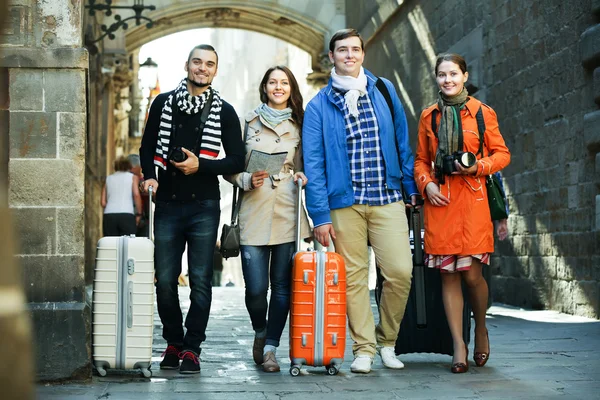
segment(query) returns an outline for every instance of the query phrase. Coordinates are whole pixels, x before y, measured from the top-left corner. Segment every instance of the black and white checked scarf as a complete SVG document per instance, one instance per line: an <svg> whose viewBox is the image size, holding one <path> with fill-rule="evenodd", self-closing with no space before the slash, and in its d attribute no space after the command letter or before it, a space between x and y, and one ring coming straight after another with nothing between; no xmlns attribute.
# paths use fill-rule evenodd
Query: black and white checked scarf
<svg viewBox="0 0 600 400"><path fill-rule="evenodd" d="M168 98L163 106L160 121L157 146L153 164L165 170L167 167L167 158L170 145L170 140L172 131L173 97L175 97L176 104L182 112L191 115L201 112L211 93L213 94L212 102L210 111L202 133L201 145L199 153L199 158L210 159L214 159L218 156L221 145L221 127L220 116L222 104L219 94L216 90L210 87L200 96L191 96L187 89L187 79L184 78L174 92ZM196 149L189 149L193 151Z"/></svg>

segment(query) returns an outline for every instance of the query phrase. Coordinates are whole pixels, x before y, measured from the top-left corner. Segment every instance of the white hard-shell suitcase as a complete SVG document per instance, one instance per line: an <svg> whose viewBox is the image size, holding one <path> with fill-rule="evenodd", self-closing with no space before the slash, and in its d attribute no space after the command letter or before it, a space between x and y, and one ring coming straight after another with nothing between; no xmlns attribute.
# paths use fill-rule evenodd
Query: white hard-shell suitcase
<svg viewBox="0 0 600 400"><path fill-rule="evenodd" d="M130 236L114 237L103 237L98 241L93 290L93 336L92 341L94 365L101 376L106 376L106 369L140 369L145 378L151 376L150 370L152 353L154 298L154 245L150 234L150 238ZM150 232L152 232L153 220L152 200L150 203Z"/></svg>

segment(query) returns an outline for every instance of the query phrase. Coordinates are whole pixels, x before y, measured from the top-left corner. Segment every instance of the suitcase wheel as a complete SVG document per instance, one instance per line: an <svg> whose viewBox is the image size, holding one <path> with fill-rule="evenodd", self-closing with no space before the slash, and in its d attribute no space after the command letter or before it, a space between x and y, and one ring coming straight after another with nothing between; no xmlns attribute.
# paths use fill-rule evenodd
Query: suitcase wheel
<svg viewBox="0 0 600 400"><path fill-rule="evenodd" d="M142 367L141 372L145 378L150 378L152 375L152 370L151 372L150 368L143 368Z"/></svg>
<svg viewBox="0 0 600 400"><path fill-rule="evenodd" d="M297 377L300 373L300 367L296 366L292 366L290 369L290 374L295 377L296 375Z"/></svg>
<svg viewBox="0 0 600 400"><path fill-rule="evenodd" d="M331 376L333 375L337 375L339 371L339 369L332 365L331 365L327 367L327 374Z"/></svg>
<svg viewBox="0 0 600 400"><path fill-rule="evenodd" d="M106 376L107 372L103 367L97 367L97 371L100 376L102 377Z"/></svg>

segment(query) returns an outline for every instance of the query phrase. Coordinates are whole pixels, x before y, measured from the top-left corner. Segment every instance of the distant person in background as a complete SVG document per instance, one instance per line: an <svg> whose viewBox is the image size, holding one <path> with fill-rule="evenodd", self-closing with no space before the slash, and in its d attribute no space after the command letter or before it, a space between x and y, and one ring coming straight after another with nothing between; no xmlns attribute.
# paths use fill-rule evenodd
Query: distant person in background
<svg viewBox="0 0 600 400"><path fill-rule="evenodd" d="M126 157L119 157L114 163L115 172L107 177L106 182L103 188L101 198L101 204L104 210L103 223L103 236L135 235L137 230L137 224L140 222L142 209L142 201L139 189L139 178L131 172L131 163Z"/></svg>
<svg viewBox="0 0 600 400"><path fill-rule="evenodd" d="M221 286L222 275L223 269L223 258L220 252L220 243L221 242L217 241L214 252L213 261L213 272L212 285L213 287L217 286Z"/></svg>
<svg viewBox="0 0 600 400"><path fill-rule="evenodd" d="M137 226L136 236L143 237L149 237L149 195L146 193L141 193L142 205L141 216L140 220ZM140 158L138 154L130 154L127 158L131 164L130 172L132 172L139 180L141 183L144 179L141 167Z"/></svg>
<svg viewBox="0 0 600 400"><path fill-rule="evenodd" d="M262 104L245 116L247 127L245 141L246 161L253 150L269 153L287 152L287 156L279 172L271 176L267 171L245 172L225 178L241 189L242 193L239 215L242 269L246 286L245 302L255 333L253 348L253 359L257 365L262 365L265 372L281 371L275 355L287 320L290 307L292 268L292 257L295 250L296 225L295 218L298 189L295 183L300 178L306 186L307 179L303 172L301 144L301 128L304 114L302 97L296 79L286 66L276 66L267 70L258 88ZM302 239L310 236L307 216L302 212ZM266 300L270 283L271 294L269 301Z"/></svg>
<svg viewBox="0 0 600 400"><path fill-rule="evenodd" d="M131 165L130 172L137 176L140 180L141 181L143 180L143 176L141 167L140 158L138 154L128 154L127 159Z"/></svg>

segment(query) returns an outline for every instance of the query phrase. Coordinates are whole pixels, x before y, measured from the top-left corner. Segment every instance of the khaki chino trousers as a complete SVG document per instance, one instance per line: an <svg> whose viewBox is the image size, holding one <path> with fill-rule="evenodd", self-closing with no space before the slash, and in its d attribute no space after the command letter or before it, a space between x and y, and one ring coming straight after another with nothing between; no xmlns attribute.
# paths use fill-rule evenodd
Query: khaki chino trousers
<svg viewBox="0 0 600 400"><path fill-rule="evenodd" d="M409 232L404 203L396 202L382 206L356 205L346 208L331 210L331 216L337 238L334 242L336 251L344 257L346 265L347 281L347 311L351 338L354 342L353 347L354 356L363 355L374 357L377 345L387 347L394 346L405 309L410 289L413 266L409 241ZM382 290L380 306L380 323L375 327L368 286L369 258L367 240L371 244L382 275L385 279Z"/></svg>

